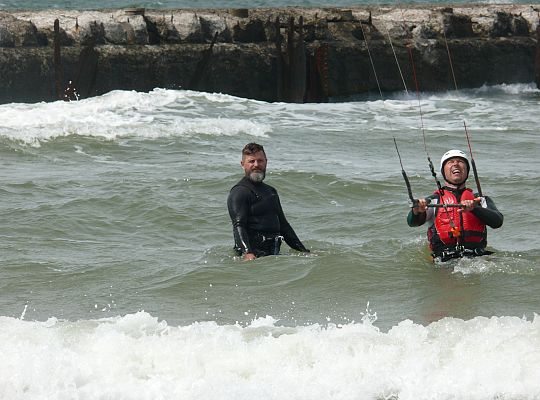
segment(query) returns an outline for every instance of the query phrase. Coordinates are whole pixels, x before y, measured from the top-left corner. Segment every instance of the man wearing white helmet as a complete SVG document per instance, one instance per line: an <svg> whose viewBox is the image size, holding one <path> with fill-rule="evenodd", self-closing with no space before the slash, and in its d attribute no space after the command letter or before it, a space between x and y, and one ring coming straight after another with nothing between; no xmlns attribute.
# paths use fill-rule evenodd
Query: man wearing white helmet
<svg viewBox="0 0 540 400"><path fill-rule="evenodd" d="M497 209L493 201L488 197L479 197L470 189L466 188L466 181L469 175L470 165L466 154L460 150L450 150L442 156L440 166L445 185L426 198L419 199L409 213L407 219L408 225L412 227L422 225L428 221L429 226L427 234L433 257L442 261L465 256L475 256L489 254L485 249L487 242L487 226L495 229L500 227L503 223L503 216ZM462 207L443 207L444 204L460 204Z"/></svg>

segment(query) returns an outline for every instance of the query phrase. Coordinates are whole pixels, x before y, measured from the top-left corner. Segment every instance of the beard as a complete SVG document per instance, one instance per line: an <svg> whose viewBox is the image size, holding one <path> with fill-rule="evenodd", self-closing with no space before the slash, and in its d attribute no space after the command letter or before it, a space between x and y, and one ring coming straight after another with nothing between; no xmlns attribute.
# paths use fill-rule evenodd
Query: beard
<svg viewBox="0 0 540 400"><path fill-rule="evenodd" d="M250 180L255 183L259 183L263 181L265 177L265 171L255 171L253 172L247 174L247 175Z"/></svg>

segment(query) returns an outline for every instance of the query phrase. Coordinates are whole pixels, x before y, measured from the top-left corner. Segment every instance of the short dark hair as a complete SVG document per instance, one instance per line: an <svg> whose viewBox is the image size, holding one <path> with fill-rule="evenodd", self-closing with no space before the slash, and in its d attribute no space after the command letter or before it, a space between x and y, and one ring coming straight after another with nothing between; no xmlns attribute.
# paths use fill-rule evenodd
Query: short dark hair
<svg viewBox="0 0 540 400"><path fill-rule="evenodd" d="M253 142L245 145L242 151L242 156L252 155L260 151L262 151L265 155L266 156L263 146Z"/></svg>

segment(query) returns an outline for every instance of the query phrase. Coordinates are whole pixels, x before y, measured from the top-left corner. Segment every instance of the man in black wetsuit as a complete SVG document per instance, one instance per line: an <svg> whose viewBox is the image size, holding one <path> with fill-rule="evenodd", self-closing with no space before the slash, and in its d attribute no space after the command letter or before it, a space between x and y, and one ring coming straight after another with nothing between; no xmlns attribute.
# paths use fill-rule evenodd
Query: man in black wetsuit
<svg viewBox="0 0 540 400"><path fill-rule="evenodd" d="M229 214L233 225L234 249L238 255L243 255L244 260L250 260L263 256L279 254L282 239L293 249L303 252L309 252L299 239L284 215L277 191L272 187L264 183L267 161L263 146L255 143L249 143L243 148L241 164L246 175L231 189L227 202Z"/></svg>
<svg viewBox="0 0 540 400"><path fill-rule="evenodd" d="M465 186L470 168L468 159L465 153L459 150L450 150L442 156L440 166L445 183L442 189L427 197L419 200L417 205L411 209L407 217L408 225L412 227L429 223L427 234L433 257L442 261L465 256L476 256L490 254L485 248L487 244L487 226L496 229L503 225L503 216L497 209L494 202L488 196L480 197ZM462 207L440 207L441 204L460 204Z"/></svg>

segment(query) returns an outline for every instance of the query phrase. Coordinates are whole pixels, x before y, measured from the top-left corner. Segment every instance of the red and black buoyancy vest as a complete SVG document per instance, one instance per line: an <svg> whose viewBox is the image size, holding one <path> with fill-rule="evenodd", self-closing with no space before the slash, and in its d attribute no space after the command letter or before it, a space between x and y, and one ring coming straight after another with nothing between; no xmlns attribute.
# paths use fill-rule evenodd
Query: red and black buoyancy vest
<svg viewBox="0 0 540 400"><path fill-rule="evenodd" d="M428 230L428 239L433 246L433 236L437 235L441 242L447 246L457 245L478 244L485 241L487 237L487 232L486 225L477 217L471 212L464 212L461 208L451 207L446 208L437 208L435 212L435 217L433 229ZM440 204L455 204L459 202L455 194L451 191L443 189L442 194L438 191L434 193L439 196ZM474 200L474 194L471 189L465 189L462 193L460 200Z"/></svg>

